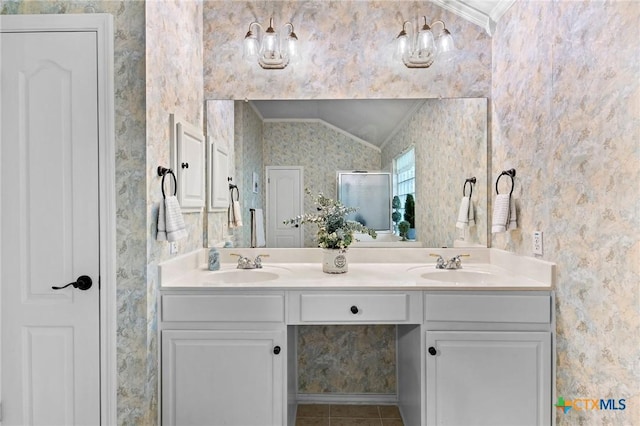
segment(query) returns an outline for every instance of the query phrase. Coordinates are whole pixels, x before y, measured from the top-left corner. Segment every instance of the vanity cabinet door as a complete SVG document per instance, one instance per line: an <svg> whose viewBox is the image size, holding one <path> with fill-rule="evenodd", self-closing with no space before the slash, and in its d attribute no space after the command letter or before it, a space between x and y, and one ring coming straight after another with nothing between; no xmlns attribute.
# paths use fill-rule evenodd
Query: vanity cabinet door
<svg viewBox="0 0 640 426"><path fill-rule="evenodd" d="M191 425L268 426L283 426L285 383L286 343L285 330L246 331L242 330L163 330L162 335L162 424L185 426Z"/></svg>
<svg viewBox="0 0 640 426"><path fill-rule="evenodd" d="M552 411L551 382L551 332L427 331L426 336L426 376L427 422L428 426L443 425L509 426L524 425L550 425Z"/></svg>

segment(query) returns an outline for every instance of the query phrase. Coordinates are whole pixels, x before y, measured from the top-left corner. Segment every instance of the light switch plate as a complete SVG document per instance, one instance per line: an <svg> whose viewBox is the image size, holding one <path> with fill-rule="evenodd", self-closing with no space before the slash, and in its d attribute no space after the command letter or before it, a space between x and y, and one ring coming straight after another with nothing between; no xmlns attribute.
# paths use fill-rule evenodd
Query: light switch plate
<svg viewBox="0 0 640 426"><path fill-rule="evenodd" d="M542 231L535 231L533 232L532 243L532 251L534 255L543 255L543 235Z"/></svg>

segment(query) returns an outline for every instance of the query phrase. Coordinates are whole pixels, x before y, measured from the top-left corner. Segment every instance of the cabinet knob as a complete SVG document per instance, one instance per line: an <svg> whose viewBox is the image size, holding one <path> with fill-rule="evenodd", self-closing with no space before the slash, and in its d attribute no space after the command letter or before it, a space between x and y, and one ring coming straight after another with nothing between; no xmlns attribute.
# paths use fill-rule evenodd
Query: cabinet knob
<svg viewBox="0 0 640 426"><path fill-rule="evenodd" d="M433 356L435 356L437 354L437 350L433 347L429 347L428 350L429 354Z"/></svg>
<svg viewBox="0 0 640 426"><path fill-rule="evenodd" d="M189 163L187 162L183 162L182 164L181 162L181 166L184 170L184 168L189 168Z"/></svg>
<svg viewBox="0 0 640 426"><path fill-rule="evenodd" d="M273 349L273 353L276 355L278 355L281 351L281 347L279 346L275 346Z"/></svg>
<svg viewBox="0 0 640 426"><path fill-rule="evenodd" d="M353 305L354 306L351 306L350 310L352 313L353 314L358 314L359 310L357 306Z"/></svg>

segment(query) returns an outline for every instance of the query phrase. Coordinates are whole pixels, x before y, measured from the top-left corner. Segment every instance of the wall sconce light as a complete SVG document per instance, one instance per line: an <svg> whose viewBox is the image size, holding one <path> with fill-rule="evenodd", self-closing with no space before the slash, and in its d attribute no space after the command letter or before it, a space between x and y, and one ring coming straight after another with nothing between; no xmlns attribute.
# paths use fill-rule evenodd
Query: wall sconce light
<svg viewBox="0 0 640 426"><path fill-rule="evenodd" d="M284 28L288 30L285 39L285 48L281 49L279 36L273 27L273 18L270 18L269 26L264 33L260 42L258 34L252 30L256 26L263 30L263 28L259 23L254 21L249 25L249 29L244 38L243 55L244 59L250 61L257 60L260 66L265 69L283 69L290 63L294 62L298 55L298 38L294 31L293 25L289 22L285 24Z"/></svg>
<svg viewBox="0 0 640 426"><path fill-rule="evenodd" d="M395 51L394 58L402 60L405 65L410 68L427 68L431 66L438 55L455 49L452 36L445 26L444 22L440 20L436 20L431 25L427 24L426 16L423 16L424 24L419 31L410 38L406 31L407 25L410 21L404 21L402 30L395 39ZM431 28L438 23L443 26L436 39Z"/></svg>

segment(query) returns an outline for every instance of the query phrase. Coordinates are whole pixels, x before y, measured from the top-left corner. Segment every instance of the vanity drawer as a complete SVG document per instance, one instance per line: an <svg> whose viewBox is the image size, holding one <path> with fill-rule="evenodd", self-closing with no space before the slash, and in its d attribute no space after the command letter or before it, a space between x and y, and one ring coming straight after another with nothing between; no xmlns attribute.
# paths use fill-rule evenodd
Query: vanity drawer
<svg viewBox="0 0 640 426"><path fill-rule="evenodd" d="M346 291L342 292L291 292L289 303L289 323L309 323L342 324L361 323L421 323L421 297L419 292L398 292L394 291L382 292L357 292Z"/></svg>
<svg viewBox="0 0 640 426"><path fill-rule="evenodd" d="M517 294L476 294L426 293L425 298L425 321L460 322L521 323L550 324L551 320L551 295L547 293Z"/></svg>
<svg viewBox="0 0 640 426"><path fill-rule="evenodd" d="M213 295L197 294L179 295L162 295L162 321L172 322L284 322L284 294L227 294Z"/></svg>

